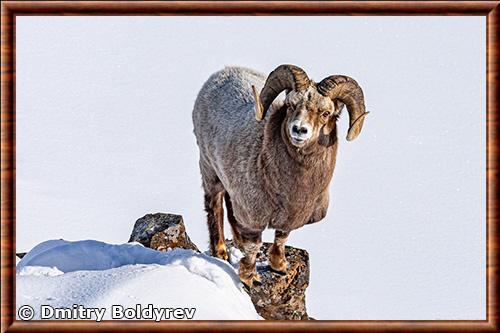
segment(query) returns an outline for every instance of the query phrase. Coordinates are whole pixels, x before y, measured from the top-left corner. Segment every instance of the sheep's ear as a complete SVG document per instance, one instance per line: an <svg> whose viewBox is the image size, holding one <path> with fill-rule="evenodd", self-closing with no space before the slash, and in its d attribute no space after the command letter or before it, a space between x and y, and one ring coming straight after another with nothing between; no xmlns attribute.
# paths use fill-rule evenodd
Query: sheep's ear
<svg viewBox="0 0 500 333"><path fill-rule="evenodd" d="M335 122L336 120L334 115L330 116L330 117L325 125L323 125L322 131L324 136L329 136L333 130L336 124Z"/></svg>
<svg viewBox="0 0 500 333"><path fill-rule="evenodd" d="M254 97L255 103L255 117L258 122L262 121L264 117L264 110L260 96L260 95L255 86L253 85L252 84L252 89Z"/></svg>
<svg viewBox="0 0 500 333"><path fill-rule="evenodd" d="M319 144L325 146L329 147L335 143L337 139L336 122L336 118L335 116L331 116L323 127L320 136L319 140Z"/></svg>
<svg viewBox="0 0 500 333"><path fill-rule="evenodd" d="M333 100L334 108L334 115L331 116L327 123L323 127L323 134L326 135L330 135L336 125L336 123L337 119L345 105L341 101L337 100Z"/></svg>
<svg viewBox="0 0 500 333"><path fill-rule="evenodd" d="M320 143L327 146L331 146L335 143L337 139L336 122L341 112L345 105L340 100L333 100L335 110L334 111L334 115L331 116L326 124L322 127L322 133Z"/></svg>

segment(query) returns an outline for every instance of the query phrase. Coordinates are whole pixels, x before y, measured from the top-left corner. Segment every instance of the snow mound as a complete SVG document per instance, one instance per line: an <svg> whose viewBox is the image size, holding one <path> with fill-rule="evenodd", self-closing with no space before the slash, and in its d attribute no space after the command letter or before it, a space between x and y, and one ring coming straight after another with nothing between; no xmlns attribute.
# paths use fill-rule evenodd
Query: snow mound
<svg viewBox="0 0 500 333"><path fill-rule="evenodd" d="M63 274L65 274L55 267L32 266L24 266L19 270L18 274L22 276L25 275L46 276L55 276Z"/></svg>
<svg viewBox="0 0 500 333"><path fill-rule="evenodd" d="M40 307L45 304L55 308L70 308L76 305L82 305L87 308L106 308L104 319L111 319L111 306L120 305L125 308L146 307L150 304L159 308L196 308L194 319L224 319L233 320L260 319L248 295L243 291L241 283L233 267L221 260L189 250L177 249L167 252L158 252L136 243L114 245L92 240L78 241L51 240L39 244L18 263L16 281L16 306L30 305L35 311L35 319L40 319Z"/></svg>

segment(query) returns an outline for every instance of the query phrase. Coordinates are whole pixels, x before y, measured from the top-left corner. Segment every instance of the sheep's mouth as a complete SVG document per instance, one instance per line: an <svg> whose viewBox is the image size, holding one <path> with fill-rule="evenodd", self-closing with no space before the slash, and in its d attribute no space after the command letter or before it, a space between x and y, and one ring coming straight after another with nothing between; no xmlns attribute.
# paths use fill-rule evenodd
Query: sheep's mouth
<svg viewBox="0 0 500 333"><path fill-rule="evenodd" d="M291 136L291 143L295 146L300 147L304 145L307 140L305 139L295 137Z"/></svg>

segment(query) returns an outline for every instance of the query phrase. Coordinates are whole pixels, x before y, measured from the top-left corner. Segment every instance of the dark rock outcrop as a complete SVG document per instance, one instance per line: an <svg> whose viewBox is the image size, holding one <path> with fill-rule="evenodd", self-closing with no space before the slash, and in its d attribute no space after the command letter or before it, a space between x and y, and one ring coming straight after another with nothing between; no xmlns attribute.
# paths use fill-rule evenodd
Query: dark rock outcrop
<svg viewBox="0 0 500 333"><path fill-rule="evenodd" d="M21 252L23 253L16 253L16 256L21 259L28 253L25 252Z"/></svg>
<svg viewBox="0 0 500 333"><path fill-rule="evenodd" d="M160 251L166 251L169 249L178 248L191 249L200 252L196 245L192 242L186 232L182 216L173 214L158 213L154 214L148 214L136 221L132 233L128 242L138 242L147 247Z"/></svg>
<svg viewBox="0 0 500 333"><path fill-rule="evenodd" d="M272 243L264 243L257 257L257 270L260 275L262 284L254 287L247 291L259 315L265 319L272 320L309 320L305 303L305 291L309 282L309 256L307 251L286 245L286 257L288 264L287 272L283 275L270 271L267 252ZM136 221L129 242L135 241L153 249L161 251L176 248L190 249L200 252L196 246L189 238L186 232L182 216L171 214L158 213L156 214L148 214ZM232 241L228 240L227 245L230 253L235 253L236 249Z"/></svg>
<svg viewBox="0 0 500 333"><path fill-rule="evenodd" d="M309 283L309 256L307 250L299 249L287 245L285 254L288 264L286 275L281 275L270 270L267 252L272 243L263 243L260 251L257 257L257 270L260 275L262 285L252 287L248 292L259 315L268 320L308 320L309 318L306 310L305 299L305 291ZM228 241L228 247L234 247L232 241Z"/></svg>

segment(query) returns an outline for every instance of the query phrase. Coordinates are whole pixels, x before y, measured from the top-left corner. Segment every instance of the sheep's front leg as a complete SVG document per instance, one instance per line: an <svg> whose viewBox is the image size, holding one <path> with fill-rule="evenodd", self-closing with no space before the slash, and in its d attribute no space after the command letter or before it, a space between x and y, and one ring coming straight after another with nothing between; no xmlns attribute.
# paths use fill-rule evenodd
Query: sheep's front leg
<svg viewBox="0 0 500 333"><path fill-rule="evenodd" d="M287 264L285 256L285 243L287 240L290 232L284 232L276 229L275 233L275 237L273 245L269 249L269 260L271 269L277 273L282 274L286 274Z"/></svg>
<svg viewBox="0 0 500 333"><path fill-rule="evenodd" d="M242 234L241 241L240 246L241 246L240 250L242 250L245 256L240 260L239 267L239 276L241 281L250 289L253 285L260 285L261 283L256 268L256 258L262 244L261 237L261 233L257 236L253 237L246 237Z"/></svg>

